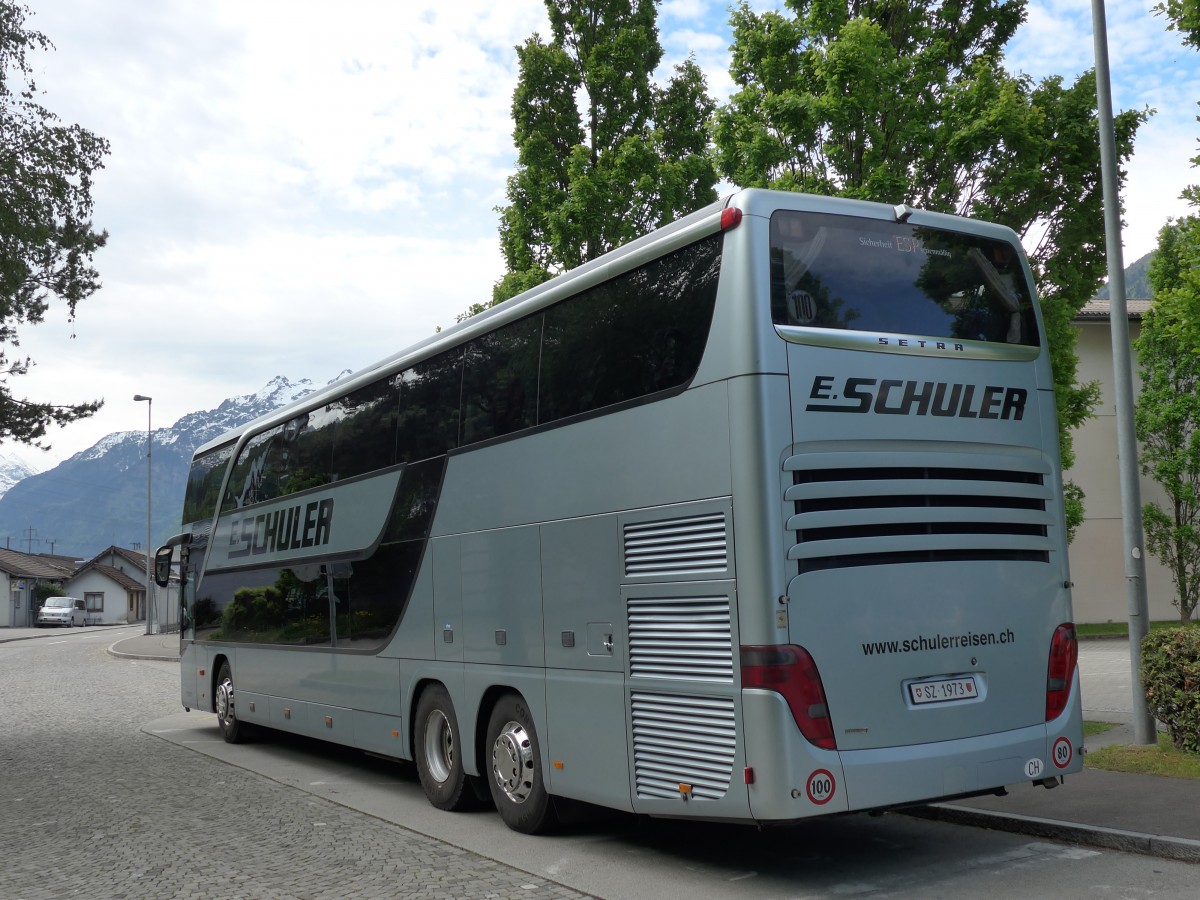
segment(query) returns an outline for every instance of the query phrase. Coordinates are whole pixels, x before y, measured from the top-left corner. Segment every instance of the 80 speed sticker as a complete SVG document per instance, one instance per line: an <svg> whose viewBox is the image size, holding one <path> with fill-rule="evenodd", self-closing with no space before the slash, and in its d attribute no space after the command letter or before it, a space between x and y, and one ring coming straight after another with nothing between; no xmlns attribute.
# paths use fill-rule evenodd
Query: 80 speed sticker
<svg viewBox="0 0 1200 900"><path fill-rule="evenodd" d="M832 799L836 789L836 782L832 773L824 769L813 771L808 778L806 786L806 792L809 800L816 805L824 805Z"/></svg>
<svg viewBox="0 0 1200 900"><path fill-rule="evenodd" d="M1052 759L1056 767L1061 768L1066 768L1070 763L1073 757L1073 748L1069 739L1065 737L1059 737L1055 742L1052 749Z"/></svg>

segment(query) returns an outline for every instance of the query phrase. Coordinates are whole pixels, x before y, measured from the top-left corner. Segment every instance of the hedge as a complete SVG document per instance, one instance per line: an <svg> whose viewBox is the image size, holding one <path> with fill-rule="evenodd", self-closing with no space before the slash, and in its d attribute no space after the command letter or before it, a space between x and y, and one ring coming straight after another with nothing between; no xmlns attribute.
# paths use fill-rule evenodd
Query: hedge
<svg viewBox="0 0 1200 900"><path fill-rule="evenodd" d="M1200 755L1200 628L1180 627L1151 632L1142 641L1141 676L1149 708L1155 718L1164 724L1175 748Z"/></svg>

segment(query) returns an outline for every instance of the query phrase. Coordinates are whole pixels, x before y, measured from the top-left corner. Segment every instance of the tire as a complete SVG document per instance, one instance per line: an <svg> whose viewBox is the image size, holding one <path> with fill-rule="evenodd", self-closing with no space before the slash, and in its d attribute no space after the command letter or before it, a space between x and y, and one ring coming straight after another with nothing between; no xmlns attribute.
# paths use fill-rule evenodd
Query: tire
<svg viewBox="0 0 1200 900"><path fill-rule="evenodd" d="M558 822L552 799L546 789L538 739L532 717L523 699L517 694L506 694L499 699L492 711L487 734L489 785L494 802L502 819L512 829L523 834L544 834L554 830Z"/></svg>
<svg viewBox="0 0 1200 900"><path fill-rule="evenodd" d="M233 744L242 743L248 739L250 728L236 717L235 693L231 667L227 661L223 661L219 670L214 695L214 705L217 716L218 725L226 742Z"/></svg>
<svg viewBox="0 0 1200 900"><path fill-rule="evenodd" d="M477 798L463 767L463 753L466 746L463 741L452 702L446 688L438 683L424 689L418 701L415 718L414 756L420 781L428 800L435 808L454 812L477 808Z"/></svg>

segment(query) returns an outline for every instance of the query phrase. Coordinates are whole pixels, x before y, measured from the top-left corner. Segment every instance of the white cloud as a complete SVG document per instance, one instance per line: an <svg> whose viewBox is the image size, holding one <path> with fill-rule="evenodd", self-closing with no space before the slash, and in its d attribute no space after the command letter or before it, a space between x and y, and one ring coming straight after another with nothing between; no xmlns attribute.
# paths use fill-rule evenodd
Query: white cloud
<svg viewBox="0 0 1200 900"><path fill-rule="evenodd" d="M105 288L80 305L74 332L56 306L43 326L24 330L22 349L42 365L12 385L18 393L63 404L104 396L108 405L96 417L50 434L57 450L42 465L89 446L106 433L142 429L146 410L131 400L133 393L152 394L157 425L260 387L275 375L320 379L369 364L447 325L470 304L486 298L501 270L494 212L514 163L509 105L517 74L514 47L535 32L550 33L542 0L405 0L346 0L334 6L309 0L159 0L57 0L39 5L29 24L51 37L58 50L33 58L46 104L68 122L78 122L112 141L112 153L96 182L96 223L110 232L109 246L96 257ZM1144 0L1109 0L1109 24L1115 100L1123 108L1152 105L1160 112L1140 135L1126 191L1128 260L1149 249L1166 215L1185 212L1175 196L1194 176L1186 161L1196 150L1200 54L1182 47ZM1010 50L1010 64L1040 78L1055 72L1071 78L1092 65L1090 14L1077 0L1039 0ZM730 95L728 0L664 0L658 22L665 53L660 78L693 52L719 101ZM754 0L756 10L781 6Z"/></svg>
<svg viewBox="0 0 1200 900"><path fill-rule="evenodd" d="M1200 129L1195 120L1200 93L1200 53L1182 45L1176 33L1166 31L1166 21L1153 13L1154 3L1147 0L1108 0L1106 7L1109 64L1114 110L1153 108L1154 116L1139 130L1132 159L1126 164L1128 175L1122 196L1126 225L1123 236L1126 264L1153 250L1159 229L1168 217L1187 214L1186 204L1177 196L1188 183L1200 180L1200 174L1190 166ZM1028 6L1028 20L1008 47L1007 64L1038 79L1058 73L1068 82L1096 64L1090 5L1067 0L1035 0Z"/></svg>

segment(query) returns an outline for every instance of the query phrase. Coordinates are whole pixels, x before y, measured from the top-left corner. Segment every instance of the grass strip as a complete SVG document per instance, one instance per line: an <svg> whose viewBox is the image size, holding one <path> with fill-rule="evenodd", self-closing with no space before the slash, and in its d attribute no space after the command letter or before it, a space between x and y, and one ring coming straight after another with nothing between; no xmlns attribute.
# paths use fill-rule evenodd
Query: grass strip
<svg viewBox="0 0 1200 900"><path fill-rule="evenodd" d="M1150 746L1115 744L1089 751L1085 758L1085 766L1110 771L1200 780L1200 755L1189 754L1173 747L1168 736L1159 734L1157 745Z"/></svg>

